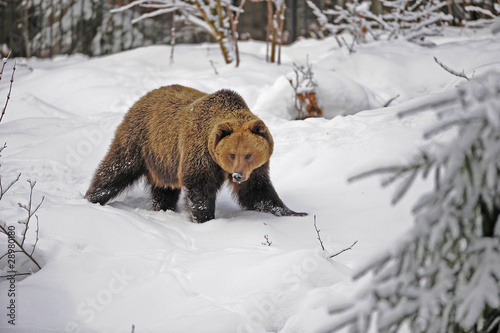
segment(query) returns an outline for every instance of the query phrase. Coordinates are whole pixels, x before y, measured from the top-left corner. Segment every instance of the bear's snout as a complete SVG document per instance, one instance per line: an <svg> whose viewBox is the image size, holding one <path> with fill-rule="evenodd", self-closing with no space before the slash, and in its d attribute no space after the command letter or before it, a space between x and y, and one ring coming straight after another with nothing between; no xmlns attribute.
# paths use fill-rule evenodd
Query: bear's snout
<svg viewBox="0 0 500 333"><path fill-rule="evenodd" d="M242 181L243 177L242 173L240 172L234 172L232 175L233 181L239 183Z"/></svg>

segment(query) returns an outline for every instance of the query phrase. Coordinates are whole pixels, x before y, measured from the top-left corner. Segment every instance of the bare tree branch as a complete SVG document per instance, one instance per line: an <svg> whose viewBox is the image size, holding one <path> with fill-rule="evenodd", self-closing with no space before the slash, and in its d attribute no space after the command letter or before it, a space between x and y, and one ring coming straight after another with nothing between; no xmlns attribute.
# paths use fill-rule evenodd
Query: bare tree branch
<svg viewBox="0 0 500 333"><path fill-rule="evenodd" d="M350 247L346 248L335 254L330 256L329 258L332 258L337 256L344 252L345 252L352 249L358 242L359 241L355 241Z"/></svg>
<svg viewBox="0 0 500 333"><path fill-rule="evenodd" d="M447 66L438 60L437 57L434 57L435 62L439 65L445 70L455 76L466 79L468 82L469 80L469 79L466 75L463 69L462 72L458 72L455 70Z"/></svg>
<svg viewBox="0 0 500 333"><path fill-rule="evenodd" d="M21 224L25 224L25 229L22 235L22 242L21 244L23 247L26 236L26 234L29 228L28 226L31 219L36 213L43 202L44 201L44 197L43 196L41 200L36 207L33 208L32 200L33 196L33 189L36 184L36 181L34 182L30 180L27 181L30 185L30 190L29 201L27 205L24 205L20 203L18 203L19 207L23 208L28 214L27 218L24 220L17 221ZM38 226L38 221L37 224Z"/></svg>
<svg viewBox="0 0 500 333"><path fill-rule="evenodd" d="M1 81L3 74L4 69L9 58L11 53L8 53L10 54L6 57L2 59L2 64L3 62L0 72L0 81Z"/></svg>
<svg viewBox="0 0 500 333"><path fill-rule="evenodd" d="M325 250L320 234L320 230L317 228L316 221L316 215L314 215L314 227L316 231L318 237L316 238L319 240L322 250Z"/></svg>
<svg viewBox="0 0 500 333"><path fill-rule="evenodd" d="M0 199L1 200L6 192L20 179L21 173L19 173L16 179L15 179L8 184L5 189L3 188L2 183L2 178L0 174ZM5 145L4 147L6 147Z"/></svg>
<svg viewBox="0 0 500 333"><path fill-rule="evenodd" d="M0 278L10 278L20 276L27 276L32 275L32 272L28 272L30 273L17 273L9 275L0 276Z"/></svg>
<svg viewBox="0 0 500 333"><path fill-rule="evenodd" d="M14 75L16 68L16 62L14 62L14 64L10 81L10 85L6 100L4 107L0 116L0 122L1 122L3 118L6 111L7 106L10 99L11 92L14 79ZM5 65L5 61L2 67L2 74L3 72L3 68ZM1 80L1 76L0 74L0 78Z"/></svg>
<svg viewBox="0 0 500 333"><path fill-rule="evenodd" d="M316 219L316 215L314 215L314 227L316 231L318 237L316 238L319 240L322 250L326 250L325 249L323 242L321 238L320 233L321 230L317 228ZM355 241L351 246L342 250L335 254L329 256L329 258L333 258L341 254L342 253L352 249L358 242L359 241Z"/></svg>
<svg viewBox="0 0 500 333"><path fill-rule="evenodd" d="M6 234L8 238L12 240L18 247L21 250L19 251L14 251L17 252L21 252L25 254L40 270L41 268L41 267L38 263L24 248L15 238L16 237L12 236L7 232L5 224L4 226L0 225L0 231L2 231L2 233ZM0 259L4 257L5 257L5 255L0 258Z"/></svg>

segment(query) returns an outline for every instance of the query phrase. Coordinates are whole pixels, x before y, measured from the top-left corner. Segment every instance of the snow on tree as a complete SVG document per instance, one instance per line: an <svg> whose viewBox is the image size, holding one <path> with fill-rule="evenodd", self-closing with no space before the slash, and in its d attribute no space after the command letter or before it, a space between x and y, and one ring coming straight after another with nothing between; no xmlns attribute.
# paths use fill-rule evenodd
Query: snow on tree
<svg viewBox="0 0 500 333"><path fill-rule="evenodd" d="M462 23L465 27L474 28L481 28L486 26L490 26L494 27L494 20L498 17L491 11L499 12L500 8L500 4L493 4L492 10L473 5L467 5L464 9L466 13L470 16L473 14L480 16L477 20L472 21L468 20L463 20ZM494 9L498 6L498 10Z"/></svg>
<svg viewBox="0 0 500 333"><path fill-rule="evenodd" d="M345 31L349 32L357 42L364 42L367 34L370 34L376 41L379 37L380 32L377 30L378 26L383 25L385 22L379 22L381 19L370 11L370 2L364 2L361 3L357 0L350 3L346 3L346 8L339 6L335 6L335 9L328 9L321 11L311 0L307 0L307 4L312 10L317 19L319 25L322 31L330 34L337 35ZM333 22L329 22L328 16L334 16Z"/></svg>
<svg viewBox="0 0 500 333"><path fill-rule="evenodd" d="M232 52L234 43L236 37L232 35L235 30L235 23L237 26L237 18L242 11L242 7L245 1L243 0L238 7L233 6L230 0L135 0L129 4L121 7L113 12L123 11L136 6L151 8L152 12L148 12L133 20L132 24L146 18L149 18L168 13L178 13L178 19L192 24L201 28L212 36L219 45L226 63L231 63L233 60Z"/></svg>
<svg viewBox="0 0 500 333"><path fill-rule="evenodd" d="M415 1L405 0L383 0L382 2L385 7L389 9L389 13L382 15L382 21L388 23L383 28L389 32L389 39L401 37L409 41L421 44L425 44L425 37L437 35L441 33L443 23L451 21L454 18L450 15L446 15L441 10L447 3L439 0L419 0Z"/></svg>
<svg viewBox="0 0 500 333"><path fill-rule="evenodd" d="M370 2L356 0L346 4L346 9L336 5L335 9L320 10L309 0L308 4L317 18L319 24L323 31L336 35L346 31L350 33L356 42L365 42L367 36L371 36L375 41L381 38L390 39L401 38L421 44L426 44L425 37L436 35L440 33L444 23L452 20L452 16L444 14L441 9L447 3L439 0L419 0L415 1L405 0L383 0L384 14L376 15L371 11ZM329 23L328 15L333 17L333 23Z"/></svg>
<svg viewBox="0 0 500 333"><path fill-rule="evenodd" d="M402 240L356 273L356 278L371 276L369 283L349 302L330 307L331 320L324 328L324 332L332 332L347 325L351 332L366 332L371 325L375 325L379 332L397 332L402 326L409 326L412 332L498 332L500 328L500 195L500 72L490 72L482 76L461 84L456 90L435 96L425 105L403 112L401 116L435 108L440 120L424 134L428 138L432 138L434 143L417 153L411 163L376 169L357 176L352 179L388 172L388 177L383 181L384 185L399 182L393 197L394 202L400 200L418 176L433 178L433 190L421 197L414 207L415 224Z"/></svg>

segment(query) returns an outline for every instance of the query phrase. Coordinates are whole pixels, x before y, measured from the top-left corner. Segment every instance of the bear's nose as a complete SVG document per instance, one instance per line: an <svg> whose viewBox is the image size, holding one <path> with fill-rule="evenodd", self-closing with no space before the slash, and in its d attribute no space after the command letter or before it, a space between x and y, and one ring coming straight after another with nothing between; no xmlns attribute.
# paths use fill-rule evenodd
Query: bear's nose
<svg viewBox="0 0 500 333"><path fill-rule="evenodd" d="M233 181L240 183L243 177L243 176L241 172L236 172L232 174Z"/></svg>

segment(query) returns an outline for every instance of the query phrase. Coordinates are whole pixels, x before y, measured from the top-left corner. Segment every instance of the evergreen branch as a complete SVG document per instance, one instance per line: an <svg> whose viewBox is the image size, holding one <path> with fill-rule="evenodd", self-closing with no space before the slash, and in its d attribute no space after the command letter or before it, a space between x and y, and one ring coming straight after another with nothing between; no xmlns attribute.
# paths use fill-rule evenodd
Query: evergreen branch
<svg viewBox="0 0 500 333"><path fill-rule="evenodd" d="M353 182L376 175L380 174L389 173L398 173L400 172L402 167L400 166L389 166L385 167L381 167L369 170L358 174L348 178L348 182Z"/></svg>
<svg viewBox="0 0 500 333"><path fill-rule="evenodd" d="M448 105L458 104L459 92L455 90L451 90L447 92L433 94L420 98L405 103L404 109L398 112L397 116L401 118L417 113L429 110L430 109L440 109Z"/></svg>
<svg viewBox="0 0 500 333"><path fill-rule="evenodd" d="M337 320L330 323L327 330L350 325L351 331L365 332L367 327L376 324L378 330L395 332L404 325L415 331L470 331L479 332L494 331L498 330L500 313L496 308L500 301L500 267L496 264L500 259L498 224L500 220L499 188L500 184L500 156L497 114L500 95L500 73L491 73L480 80L476 79L462 85L453 94L439 95L432 101L453 106L439 111L440 117L438 124L425 133L429 136L455 126L459 134L446 141L430 153L423 151L416 155L415 160L402 166L381 168L364 173L362 176L393 170L394 174L384 181L386 185L406 175L395 194L396 200L409 189L418 173L425 177L433 172L434 189L420 198L414 207L415 225L394 247L354 274L354 280L373 273L372 281L348 307L335 307Z"/></svg>

